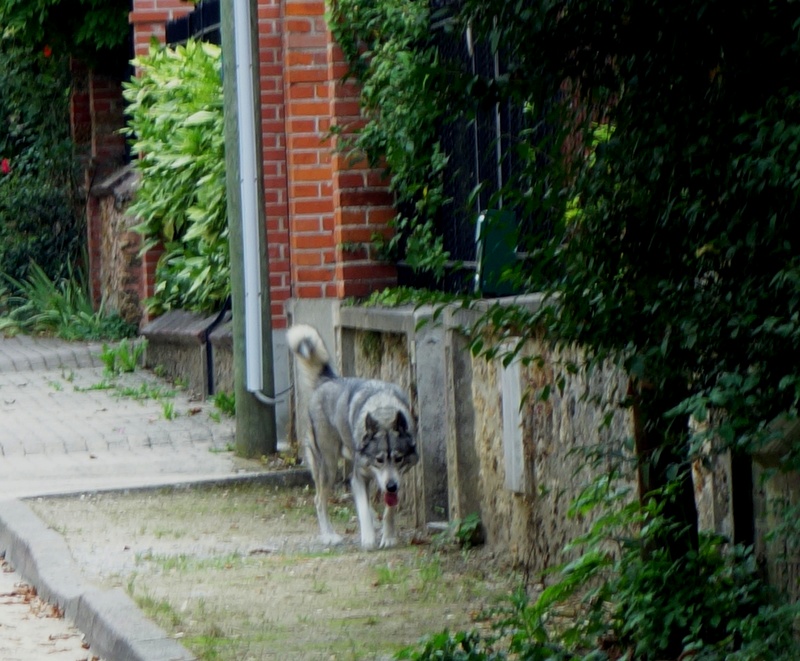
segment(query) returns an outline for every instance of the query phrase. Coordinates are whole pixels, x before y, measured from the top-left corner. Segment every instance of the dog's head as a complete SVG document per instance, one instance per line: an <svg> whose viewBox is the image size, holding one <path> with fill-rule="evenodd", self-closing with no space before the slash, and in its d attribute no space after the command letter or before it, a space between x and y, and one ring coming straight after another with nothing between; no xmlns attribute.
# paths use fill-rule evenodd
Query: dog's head
<svg viewBox="0 0 800 661"><path fill-rule="evenodd" d="M415 465L418 460L414 436L405 412L397 410L393 418L389 416L386 422L382 422L371 414L367 414L358 459L361 468L371 471L384 498L385 503L389 506L397 505L400 486L400 475Z"/></svg>

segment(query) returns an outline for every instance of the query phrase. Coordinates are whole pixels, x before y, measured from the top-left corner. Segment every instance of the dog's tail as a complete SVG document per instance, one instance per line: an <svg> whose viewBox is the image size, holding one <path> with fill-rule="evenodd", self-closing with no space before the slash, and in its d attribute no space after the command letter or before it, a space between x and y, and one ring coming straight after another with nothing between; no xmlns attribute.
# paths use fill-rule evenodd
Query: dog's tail
<svg viewBox="0 0 800 661"><path fill-rule="evenodd" d="M288 344L293 353L299 358L299 364L306 380L311 387L315 387L323 380L336 378L337 375L331 364L330 357L323 341L317 330L307 325L295 325L287 330L287 338Z"/></svg>

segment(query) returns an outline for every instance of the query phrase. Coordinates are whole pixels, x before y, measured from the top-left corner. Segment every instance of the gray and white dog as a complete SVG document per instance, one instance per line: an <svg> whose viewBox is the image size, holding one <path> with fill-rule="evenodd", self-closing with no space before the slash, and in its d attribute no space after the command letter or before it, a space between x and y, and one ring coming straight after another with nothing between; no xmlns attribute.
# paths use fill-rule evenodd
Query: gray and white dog
<svg viewBox="0 0 800 661"><path fill-rule="evenodd" d="M311 469L316 488L315 502L323 543L338 544L342 538L336 534L328 516L327 503L335 482L340 458L344 458L352 467L350 481L359 521L362 548L371 550L376 544L376 524L368 496L368 486L374 480L386 504L383 520L381 548L396 546L395 511L400 491L401 475L417 463L414 422L407 396L397 385L382 381L338 376L332 367L329 354L318 332L308 325L295 325L287 331L288 345L298 358L302 374L311 391L308 406L310 429L305 440L306 457Z"/></svg>

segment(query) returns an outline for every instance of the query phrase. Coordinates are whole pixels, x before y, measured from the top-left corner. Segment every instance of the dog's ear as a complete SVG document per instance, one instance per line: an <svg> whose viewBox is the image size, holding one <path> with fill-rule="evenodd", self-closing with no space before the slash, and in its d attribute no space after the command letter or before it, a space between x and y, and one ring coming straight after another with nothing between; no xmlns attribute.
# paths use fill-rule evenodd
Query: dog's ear
<svg viewBox="0 0 800 661"><path fill-rule="evenodd" d="M366 431L369 436L373 436L378 433L380 428L379 424L375 418L368 412L365 419L365 427Z"/></svg>
<svg viewBox="0 0 800 661"><path fill-rule="evenodd" d="M393 426L394 430L401 434L404 434L408 432L408 422L402 412L398 410Z"/></svg>
<svg viewBox="0 0 800 661"><path fill-rule="evenodd" d="M365 420L365 432L362 438L360 451L364 452L367 447L379 432L379 424L371 414L367 413Z"/></svg>

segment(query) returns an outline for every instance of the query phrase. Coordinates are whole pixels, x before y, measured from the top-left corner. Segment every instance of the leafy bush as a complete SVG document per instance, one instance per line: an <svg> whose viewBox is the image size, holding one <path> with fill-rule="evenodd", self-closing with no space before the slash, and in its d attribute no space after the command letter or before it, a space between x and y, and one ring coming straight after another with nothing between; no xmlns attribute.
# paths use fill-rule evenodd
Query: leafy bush
<svg viewBox="0 0 800 661"><path fill-rule="evenodd" d="M214 45L192 41L173 50L152 45L148 55L135 60L139 73L125 88L124 95L128 102L129 122L126 130L139 157L135 164L142 177L131 212L142 220L137 229L145 238L145 249L162 242L166 250L157 267L155 296L147 303L151 314L178 307L203 312L216 310L230 293L230 275L225 188L224 137L220 49Z"/></svg>

